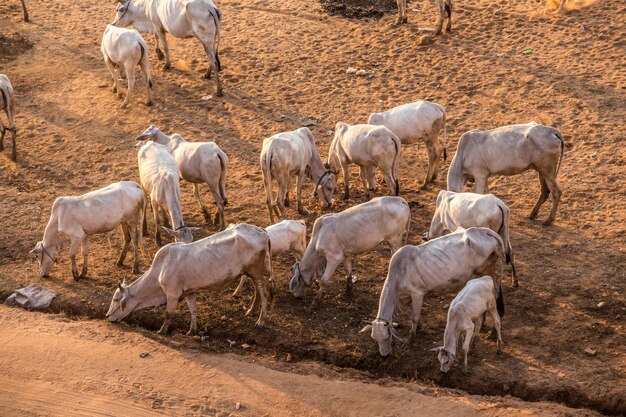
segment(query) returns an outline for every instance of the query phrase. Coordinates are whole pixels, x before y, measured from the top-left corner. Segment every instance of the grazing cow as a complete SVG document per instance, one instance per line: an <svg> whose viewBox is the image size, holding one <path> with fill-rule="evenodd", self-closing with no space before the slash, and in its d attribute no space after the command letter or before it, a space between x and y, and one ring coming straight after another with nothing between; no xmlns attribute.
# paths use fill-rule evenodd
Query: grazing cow
<svg viewBox="0 0 626 417"><path fill-rule="evenodd" d="M138 161L141 185L146 195L150 195L151 204L155 222L155 239L158 246L162 246L160 227L159 207L164 217L169 213L172 229L162 227L166 232L174 237L176 241L187 243L193 242L192 232L201 229L184 225L180 201L180 195L178 166L166 147L151 141L139 141L136 146L140 148L138 154ZM146 207L144 205L143 226L143 232L147 233Z"/></svg>
<svg viewBox="0 0 626 417"><path fill-rule="evenodd" d="M359 254L373 249L382 242L388 242L392 254L407 242L410 224L410 210L407 202L403 198L387 196L375 198L368 202L357 205L337 214L328 214L318 218L314 224L311 238L301 261L294 264L290 284L290 290L296 298L301 298L314 280L320 280L320 289L312 305L317 306L321 301L325 287L329 284L337 267L343 262L347 276L345 293L350 295L352 288L352 270L351 259L353 255Z"/></svg>
<svg viewBox="0 0 626 417"><path fill-rule="evenodd" d="M6 131L12 131L12 151L11 158L14 162L16 159L16 129L14 116L15 110L15 100L13 88L9 79L6 75L0 73L0 110L4 110L8 119L8 127L4 127L0 120L0 151L4 151L4 143L3 143Z"/></svg>
<svg viewBox="0 0 626 417"><path fill-rule="evenodd" d="M151 93L152 83L148 55L148 48L147 44L138 31L107 25L102 38L101 49L105 62L114 80L112 91L117 93L118 97L122 96L119 86L118 73L123 65L128 82L128 91L123 104L119 107L124 108L128 105L130 98L134 91L135 79L135 68L138 64L141 67L144 78L148 98L145 105L152 106Z"/></svg>
<svg viewBox="0 0 626 417"><path fill-rule="evenodd" d="M124 244L116 266L122 266L132 240L134 251L134 260L133 273L139 273L139 251L141 244L141 216L146 204L143 191L138 183L130 181L112 183L106 187L78 196L58 197L53 204L49 221L44 232L43 240L37 243L34 249L29 254L38 260L42 277L48 277L51 268L62 246L63 238L71 239L70 255L72 266L72 274L75 281L88 275L88 237L95 234L106 233L121 225L124 240ZM83 262L82 271L79 275L76 263L76 255L80 244L82 248Z"/></svg>
<svg viewBox="0 0 626 417"><path fill-rule="evenodd" d="M454 231L459 227L467 228L472 227L486 227L498 233L506 245L506 261L511 265L513 285L517 287L518 283L512 247L510 242L509 221L510 216L509 209L503 201L491 194L459 193L441 190L436 201L436 207L429 231L424 237L427 240L439 237L446 233Z"/></svg>
<svg viewBox="0 0 626 417"><path fill-rule="evenodd" d="M380 355L387 356L392 352L391 337L400 338L392 326L393 315L400 312L403 307L412 305L412 322L409 339L414 340L419 320L424 296L430 291L447 292L457 289L473 277L488 274L494 277L496 259L504 260L505 247L501 237L491 229L480 227L466 229L460 228L453 233L424 243L418 246L407 245L398 250L392 257L387 277L381 293L377 315L370 325L365 326L360 332L371 330L371 337L378 342ZM503 298L499 298L499 302L503 302Z"/></svg>
<svg viewBox="0 0 626 417"><path fill-rule="evenodd" d="M284 220L280 222L269 226L265 229L270 238L271 246L271 257L290 250L298 263L302 258L306 247L306 223L302 220ZM237 288L233 293L233 296L237 296L243 289L246 278L242 277ZM235 227L230 225L229 228ZM270 268L266 266L268 270Z"/></svg>
<svg viewBox="0 0 626 417"><path fill-rule="evenodd" d="M399 138L385 126L376 126L364 124L358 125L349 125L339 121L335 128L335 134L329 150L327 166L333 174L337 174L341 170L343 175L344 183L344 200L349 199L349 181L348 164L354 163L360 166L360 175L364 188L366 199L369 199L369 191L374 191L376 186L375 177L375 168L379 168L392 195L399 195L398 168L401 146Z"/></svg>
<svg viewBox="0 0 626 417"><path fill-rule="evenodd" d="M423 189L437 178L440 160L440 152L439 133L443 129L444 142L443 149L443 161L447 160L446 147L447 138L445 125L446 121L446 112L444 107L436 103L425 101L419 101L398 106L382 113L372 113L367 121L369 125L384 125L394 133L400 140L402 145L412 144L420 140L426 145L428 156L428 171L425 179L421 187Z"/></svg>
<svg viewBox="0 0 626 417"><path fill-rule="evenodd" d="M241 224L190 244L174 243L162 247L156 254L150 269L130 285L120 284L114 294L106 317L111 321L120 321L134 311L148 307L166 304L165 320L158 333L166 334L171 320L181 296L185 296L191 316L191 324L188 336L197 332L196 291L204 288L216 291L226 287L242 274L249 276L254 283L255 293L253 304L245 315L249 315L257 309L260 300L261 307L260 314L255 326L262 326L266 318L268 303L273 302L273 287L263 274L266 260L269 256L270 277L272 277L269 236L262 228L246 224Z"/></svg>
<svg viewBox="0 0 626 417"><path fill-rule="evenodd" d="M213 142L206 142L192 143L185 141L179 134L166 135L153 124L137 138L138 141L151 140L159 144L166 146L176 161L181 177L185 180L192 183L194 188L194 195L206 220L211 222L211 216L202 201L199 191L199 184L204 182L208 185L218 208L213 219L216 225L219 217L220 231L225 228L224 208L228 202L225 191L226 172L229 161L227 155Z"/></svg>
<svg viewBox="0 0 626 417"><path fill-rule="evenodd" d="M216 96L222 96L222 88L218 73L221 69L218 52L220 36L221 18L221 12L211 0L118 0L120 4L116 7L116 16L113 25L120 27L126 27L132 25L142 32L149 32L155 34L157 56L160 61L164 58L159 46L160 41L163 45L165 56L164 70L170 68L171 64L168 45L166 39L166 32L177 38L195 37L202 43L209 62L209 66L204 76L209 79L213 70L215 74L216 84Z"/></svg>
<svg viewBox="0 0 626 417"><path fill-rule="evenodd" d="M564 140L561 134L556 128L532 123L506 126L487 131L472 131L464 133L460 138L457 150L449 169L447 181L448 189L459 193L468 181L474 181L473 191L482 194L489 193L487 179L493 175L516 175L532 169L538 171L541 187L541 193L529 216L532 220L537 216L539 208L552 192L552 208L544 225L550 225L554 220L559 203L561 192L556 179L562 160L564 149Z"/></svg>
<svg viewBox="0 0 626 417"><path fill-rule="evenodd" d="M444 345L430 350L438 352L441 372L447 373L456 358L457 346L460 334L464 335L462 350L464 355L464 372L467 372L467 357L473 337L478 336L482 327L484 313L488 312L492 320L497 336L497 353L501 351L502 344L500 319L504 312L504 303L497 303L493 279L489 275L469 280L465 286L457 295L450 304L447 317L447 323L444 335ZM500 286L499 298L502 298Z"/></svg>
<svg viewBox="0 0 626 417"><path fill-rule="evenodd" d="M440 35L442 30L444 20L447 14L448 21L446 27L446 32L452 31L451 30L452 0L436 0L435 3L439 14L439 18L437 26L434 33L436 35ZM395 24L407 23L407 0L396 0L398 11L398 18Z"/></svg>
<svg viewBox="0 0 626 417"><path fill-rule="evenodd" d="M266 200L270 216L270 222L274 224L273 209L278 217L279 215L275 205L279 206L283 219L286 219L285 206L289 206L289 194L291 187L291 177L297 174L297 203L298 213L305 215L309 213L303 207L301 201L301 193L303 181L305 175L316 185L313 195L317 195L325 208L329 208L332 203L332 198L336 184L335 175L324 167L311 132L308 128L304 127L293 131L279 133L269 138L264 139L260 159L260 163L263 176L266 195ZM272 177L276 178L279 188L276 202L272 201Z"/></svg>

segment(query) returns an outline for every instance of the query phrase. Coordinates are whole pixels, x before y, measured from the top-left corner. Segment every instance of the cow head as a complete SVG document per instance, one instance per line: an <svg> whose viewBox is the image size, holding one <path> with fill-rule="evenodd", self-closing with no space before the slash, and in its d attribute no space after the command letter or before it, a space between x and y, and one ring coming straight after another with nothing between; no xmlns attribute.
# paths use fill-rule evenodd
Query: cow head
<svg viewBox="0 0 626 417"><path fill-rule="evenodd" d="M359 333L364 333L371 330L371 337L378 343L380 355L384 357L389 356L392 352L392 338L396 338L403 343L403 341L393 326L385 320L375 319L370 325L366 325Z"/></svg>
<svg viewBox="0 0 626 417"><path fill-rule="evenodd" d="M141 134L135 139L137 141L134 148L138 149L142 146L148 141L154 141L156 142L159 135L157 134L161 131L154 125L151 125Z"/></svg>
<svg viewBox="0 0 626 417"><path fill-rule="evenodd" d="M174 237L176 242L191 243L193 242L193 237L192 233L197 232L202 230L201 228L195 227L182 226L174 230L166 227L162 225L162 229L168 234Z"/></svg>
<svg viewBox="0 0 626 417"><path fill-rule="evenodd" d="M331 172L327 169L321 176L318 182L314 191L314 195L316 195L322 204L325 209L331 208L332 204L332 200L335 188L336 188L336 176Z"/></svg>
<svg viewBox="0 0 626 417"><path fill-rule="evenodd" d="M38 241L34 249L33 248L29 253L30 256L38 260L40 268L41 277L48 277L50 269L56 260L58 249L56 246L45 247L42 241Z"/></svg>
<svg viewBox="0 0 626 417"><path fill-rule="evenodd" d="M456 355L453 353L446 350L444 346L440 346L429 350L438 352L438 358L440 362L440 371L443 373L447 373L456 359Z"/></svg>
<svg viewBox="0 0 626 417"><path fill-rule="evenodd" d="M131 0L118 0L119 3L116 8L116 15L114 21L112 25L119 27L127 27L133 23L132 17L133 13L130 9L132 8Z"/></svg>
<svg viewBox="0 0 626 417"><path fill-rule="evenodd" d="M294 297L299 299L305 296L307 287L310 286L310 282L307 283L303 276L301 272L300 266L300 262L296 262L291 269L292 276L290 282L289 288L292 293Z"/></svg>
<svg viewBox="0 0 626 417"><path fill-rule="evenodd" d="M376 189L376 177L375 179L376 168L374 167L370 167L368 168L362 168L366 171L364 173L367 185L367 187L370 192L374 192Z"/></svg>
<svg viewBox="0 0 626 417"><path fill-rule="evenodd" d="M106 314L107 319L113 322L117 322L121 320L130 314L133 309L129 308L128 301L130 297L130 293L128 288L125 282L119 284L114 294L108 311Z"/></svg>

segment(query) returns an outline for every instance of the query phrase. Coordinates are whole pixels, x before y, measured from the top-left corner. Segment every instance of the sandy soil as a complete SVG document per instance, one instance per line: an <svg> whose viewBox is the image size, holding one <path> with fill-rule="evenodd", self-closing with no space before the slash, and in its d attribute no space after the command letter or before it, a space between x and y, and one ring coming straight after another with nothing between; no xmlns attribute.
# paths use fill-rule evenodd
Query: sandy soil
<svg viewBox="0 0 626 417"><path fill-rule="evenodd" d="M299 364L300 372L305 371L307 375L289 373L289 367L275 370L234 355L208 355L201 352L173 348L165 341L152 340L139 332L127 331L101 321L70 321L64 316L22 312L0 305L0 350L3 372L0 378L0 414L15 416L73 415L78 416L130 415L134 416L161 415L267 416L271 415L308 416L340 415L345 416L410 416L427 415L435 417L455 415L472 416L591 416L596 414L549 403L526 403L511 398L467 396L453 390L441 390L417 384L375 382L312 363Z"/></svg>
<svg viewBox="0 0 626 417"><path fill-rule="evenodd" d="M227 291L199 296L200 326L211 341L208 347L198 338L183 337L190 320L182 303L171 334L172 349L190 349L198 354L234 352L249 358L289 364L295 373L304 359L364 371L374 378L443 384L476 394L509 395L529 400L550 400L615 414L626 414L626 256L624 123L626 116L625 3L608 0L562 16L551 15L544 5L531 0L517 2L474 0L457 2L452 33L443 35L431 46L417 47L417 38L434 25L436 17L433 3L410 3L409 24L392 29L393 13L378 19L351 20L323 14L314 0L287 3L274 0L218 3L224 14L221 52L224 98L200 99L214 91L214 83L201 78L207 63L196 40L169 39L173 68L164 72L154 57L152 36L148 40L155 84L154 107L144 107L141 89L126 111L109 89L111 81L99 51L101 33L114 14L114 5L104 2L62 0L30 3L32 24L22 23L19 1L0 3L0 71L12 79L18 102L18 162L10 162L7 149L0 156L0 297L32 282L59 292L50 310L82 319L102 319L116 285L124 278L133 279L130 270L113 267L121 244L118 232L91 239L90 276L77 284L71 279L68 256L61 256L50 279L42 280L27 253L41 238L53 200L60 195L78 194L124 179L138 179L133 138L152 123L194 141L215 140L229 156L227 221L268 225L258 160L262 139L274 133L299 127L302 117L315 117L320 123L311 128L324 156L336 121L364 122L369 113L418 99L437 100L448 109L448 150L451 157L462 132L533 120L558 127L568 143L559 178L564 193L554 226L541 226L550 205L544 206L537 222L526 219L540 189L534 173L492 180L491 191L510 205L512 236L521 284L519 290L506 286L507 314L504 320L505 353L496 356L493 341L480 339L471 354L469 376L455 366L446 382L441 380L435 356L427 349L440 344L445 326L445 308L454 294L426 298L417 344L396 350L390 359L382 361L372 340L357 333L374 316L389 256L386 246L354 260L354 272L358 279L354 297L343 300L339 281L329 292L323 308L313 313L286 291L291 257L278 257L275 264L280 290L266 329L253 331L254 319L242 315L252 296L230 299ZM425 173L425 149L406 148L401 161L401 195L413 203L410 243L418 244L431 219L436 192L445 187L446 162L439 181L427 191L415 192ZM198 237L216 232L215 226L205 224L188 184L181 184L185 222L205 229ZM133 313L124 329L159 329L163 308ZM307 184L303 196L310 211L309 228L320 212ZM334 212L363 201L361 190L354 186L350 202L337 201ZM145 239L144 268L157 249L151 236ZM348 67L363 68L373 77L358 77L345 72ZM407 333L408 317L400 316L400 333ZM355 168L351 184L358 184Z"/></svg>

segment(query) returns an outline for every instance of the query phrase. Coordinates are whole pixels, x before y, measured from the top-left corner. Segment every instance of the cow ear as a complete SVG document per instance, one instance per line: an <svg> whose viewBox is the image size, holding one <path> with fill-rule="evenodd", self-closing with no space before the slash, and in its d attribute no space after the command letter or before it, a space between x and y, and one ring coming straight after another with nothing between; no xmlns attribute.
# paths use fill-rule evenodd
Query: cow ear
<svg viewBox="0 0 626 417"><path fill-rule="evenodd" d="M299 274L295 274L291 279L289 286L289 288L291 292L295 291L298 287L299 283Z"/></svg>
<svg viewBox="0 0 626 417"><path fill-rule="evenodd" d="M175 237L177 236L177 232L171 229L164 226L161 226L161 227L165 232L171 236Z"/></svg>
<svg viewBox="0 0 626 417"><path fill-rule="evenodd" d="M372 326L373 325L369 324L365 326L358 332L361 333L365 333L372 330Z"/></svg>
<svg viewBox="0 0 626 417"><path fill-rule="evenodd" d="M404 343L403 339L401 338L396 330L393 326L390 326L390 332L392 337L397 339L400 343Z"/></svg>

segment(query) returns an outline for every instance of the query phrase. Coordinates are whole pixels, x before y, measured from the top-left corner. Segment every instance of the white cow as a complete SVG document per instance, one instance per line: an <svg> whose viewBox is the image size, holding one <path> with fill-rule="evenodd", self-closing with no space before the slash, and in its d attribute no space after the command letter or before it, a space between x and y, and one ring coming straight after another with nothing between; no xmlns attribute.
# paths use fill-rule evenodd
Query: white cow
<svg viewBox="0 0 626 417"><path fill-rule="evenodd" d="M318 218L314 224L311 238L301 261L294 264L290 284L290 290L296 298L301 298L314 280L319 280L320 288L313 305L319 305L325 288L329 284L336 269L342 261L347 274L346 287L346 294L350 294L352 287L352 256L371 250L383 242L388 242L392 254L407 242L410 225L410 209L406 200L400 197L376 197L368 202L357 205L337 214L327 214Z"/></svg>
<svg viewBox="0 0 626 417"><path fill-rule="evenodd" d="M440 35L442 30L443 23L446 13L448 21L446 27L446 32L452 31L451 30L452 0L435 0L436 7L439 14L439 18L437 26L434 33L436 35ZM407 0L396 0L398 11L398 18L395 24L407 23Z"/></svg>
<svg viewBox="0 0 626 417"><path fill-rule="evenodd" d="M131 96L134 92L135 78L135 68L138 64L141 67L146 87L147 97L146 106L152 106L151 94L152 84L148 54L148 48L147 44L138 31L107 25L102 38L101 49L105 62L114 80L112 91L117 93L118 97L122 96L119 86L119 77L117 73L123 65L128 82L128 91L125 99L120 108L125 108L128 104Z"/></svg>
<svg viewBox="0 0 626 417"><path fill-rule="evenodd" d="M446 233L454 231L459 227L467 228L472 227L486 227L498 233L506 245L506 262L511 264L513 285L517 287L518 283L514 260L513 250L510 241L509 219L510 215L509 209L503 201L491 194L461 193L442 190L437 197L435 210L429 231L424 237L427 240L439 237Z"/></svg>
<svg viewBox="0 0 626 417"><path fill-rule="evenodd" d="M457 151L452 161L448 172L447 187L451 191L460 192L465 184L470 181L474 182L473 192L482 194L489 193L487 179L493 175L502 175L509 176L519 174L531 169L538 171L541 188L541 193L529 216L533 220L537 215L540 207L551 192L553 205L549 215L543 225L549 225L554 221L561 194L556 178L561 164L564 150L564 140L561 134L556 128L532 123L506 126L487 131L472 131L464 133L459 140Z"/></svg>
<svg viewBox="0 0 626 417"><path fill-rule="evenodd" d="M151 141L138 142L136 146L140 148L138 154L138 161L141 185L146 195L150 195L151 204L155 222L155 239L158 245L162 245L160 229L159 207L164 217L169 214L172 230L163 226L164 230L178 241L189 243L193 241L192 232L201 229L194 227L189 227L184 225L180 201L180 194L178 166L166 147ZM143 225L144 233L147 233L146 208L144 206Z"/></svg>
<svg viewBox="0 0 626 417"><path fill-rule="evenodd" d="M12 131L12 151L11 158L14 162L16 159L16 129L14 116L15 110L15 103L14 90L8 77L4 74L0 74L0 110L4 110L8 119L8 127L4 127L0 120L0 151L4 151L4 143L3 143L6 131Z"/></svg>
<svg viewBox="0 0 626 417"><path fill-rule="evenodd" d="M166 135L153 124L136 139L139 141L152 140L159 144L166 146L176 161L181 177L185 180L192 183L194 188L194 195L206 220L210 222L211 216L203 203L199 191L199 184L203 182L208 185L218 208L213 222L217 224L219 217L220 230L225 229L224 208L228 202L225 191L226 172L229 160L226 154L213 142L199 142L193 143L185 141L179 134Z"/></svg>
<svg viewBox="0 0 626 417"><path fill-rule="evenodd" d="M428 154L428 169L426 177L421 187L423 189L437 178L440 161L441 146L439 140L439 132L443 130L444 143L443 148L443 161L447 158L446 149L447 136L446 131L446 112L444 107L436 103L425 101L419 101L402 105L381 113L372 113L368 120L368 124L375 125L383 125L390 129L400 140L403 146L422 140L426 146Z"/></svg>
<svg viewBox="0 0 626 417"><path fill-rule="evenodd" d="M493 279L489 275L469 280L465 286L457 295L450 304L447 317L447 323L444 335L444 345L430 350L438 352L441 372L447 373L456 358L457 346L460 335L464 335L462 350L464 355L464 372L467 372L467 357L472 339L478 335L482 327L484 313L488 312L492 320L497 336L497 352L500 352L502 345L501 329L500 320L504 313L504 303L499 301L503 299L500 287L498 300L494 297L495 289Z"/></svg>
<svg viewBox="0 0 626 417"><path fill-rule="evenodd" d="M289 251L293 254L297 262L302 259L306 246L306 223L302 220L284 220L280 222L269 226L265 229L269 236L271 245L271 255L272 257L278 254ZM237 287L232 295L237 296L243 290L243 286L246 278L242 277ZM230 229L236 225L230 225ZM265 267L269 270L269 265Z"/></svg>
<svg viewBox="0 0 626 417"><path fill-rule="evenodd" d="M387 356L392 352L391 342L392 337L400 338L392 326L393 315L400 312L403 307L412 305L412 323L410 331L410 340L414 339L419 321L423 300L426 294L431 291L446 292L456 290L473 277L488 274L495 277L495 264L498 259L504 261L505 246L500 236L490 229L481 227L466 229L460 228L453 233L424 243L418 246L407 245L398 250L392 257L387 277L381 293L377 315L370 325L365 326L360 332L371 330L371 337L378 342L380 355Z"/></svg>
<svg viewBox="0 0 626 417"><path fill-rule="evenodd" d="M205 289L216 291L226 287L242 274L249 276L254 283L255 293L253 304L245 315L250 315L258 306L260 297L261 311L255 326L262 326L266 318L268 305L274 299L273 286L263 275L266 260L269 256L269 237L263 229L249 224L241 224L190 244L174 243L162 247L156 254L150 268L137 280L129 285L121 284L115 292L106 317L111 321L120 321L134 311L148 307L167 304L164 323L158 333L166 334L171 320L181 296L185 296L191 316L191 324L188 336L197 332L196 290ZM274 277L269 259L270 277Z"/></svg>
<svg viewBox="0 0 626 417"><path fill-rule="evenodd" d="M134 260L133 273L139 273L139 251L141 244L141 216L146 204L141 186L137 182L125 181L111 184L106 187L78 196L58 197L53 204L49 221L44 232L43 240L37 243L34 249L29 254L38 260L42 277L47 277L52 266L56 259L64 238L69 238L71 242L69 254L71 259L73 279L77 280L86 276L88 271L88 237L95 234L106 233L121 225L124 241L124 245L116 265L122 266L124 262L131 240L134 248ZM80 244L82 248L83 262L82 271L79 275L76 263L76 255Z"/></svg>
<svg viewBox="0 0 626 417"><path fill-rule="evenodd" d="M155 33L157 58L163 60L163 55L159 47L159 41L163 44L165 59L164 69L170 68L171 64L168 45L166 39L166 32L177 38L195 37L202 43L209 62L209 66L205 74L205 78L210 78L213 70L216 80L216 96L222 96L222 88L218 73L221 69L218 52L220 35L221 19L221 12L211 0L117 0L121 3L117 6L115 20L113 25L120 27L134 26L141 32Z"/></svg>
<svg viewBox="0 0 626 417"><path fill-rule="evenodd" d="M390 189L392 195L399 195L398 166L400 157L401 145L399 138L385 126L377 126L364 124L350 125L339 121L335 128L335 134L330 146L327 167L336 175L341 169L344 180L344 200L349 199L349 176L348 167L350 163L356 163L360 168L360 177L362 181L366 198L369 199L369 191L374 191L376 186L375 177L376 168L380 169L387 185Z"/></svg>
<svg viewBox="0 0 626 417"><path fill-rule="evenodd" d="M264 139L260 157L260 163L263 176L266 195L266 201L270 216L270 223L274 223L273 209L278 217L279 215L276 205L280 208L283 220L286 216L285 206L289 206L289 197L292 176L297 175L297 203L298 213L305 215L309 213L303 207L301 201L301 191L305 175L316 185L313 195L317 195L325 208L329 208L332 203L332 198L336 184L335 175L325 168L322 162L311 131L305 127L293 131L279 133L269 138ZM272 192L272 178L276 178L279 188L276 202L273 201Z"/></svg>

